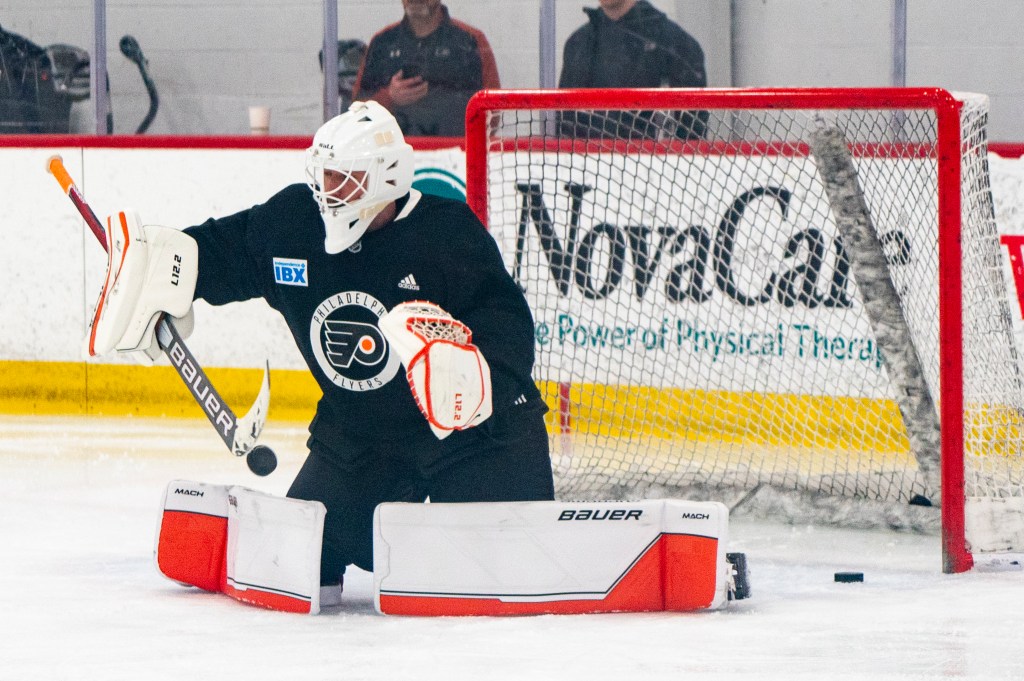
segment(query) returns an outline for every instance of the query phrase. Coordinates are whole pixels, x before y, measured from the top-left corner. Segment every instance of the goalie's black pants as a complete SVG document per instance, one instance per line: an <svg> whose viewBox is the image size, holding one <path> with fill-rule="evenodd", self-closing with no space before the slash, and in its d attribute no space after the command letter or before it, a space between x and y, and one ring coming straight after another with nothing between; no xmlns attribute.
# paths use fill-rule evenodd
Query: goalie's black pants
<svg viewBox="0 0 1024 681"><path fill-rule="evenodd" d="M394 443L363 447L357 451L337 452L311 439L310 453L288 492L289 497L323 502L327 510L321 564L322 584L337 583L349 563L372 571L373 512L379 503L396 501L417 502L429 498L433 502L523 501L553 500L554 493L547 435L543 418L545 406L539 402L517 406L479 427L472 437L460 438L460 432L450 436L443 456L425 469L416 462L422 460L420 446L404 446Z"/></svg>

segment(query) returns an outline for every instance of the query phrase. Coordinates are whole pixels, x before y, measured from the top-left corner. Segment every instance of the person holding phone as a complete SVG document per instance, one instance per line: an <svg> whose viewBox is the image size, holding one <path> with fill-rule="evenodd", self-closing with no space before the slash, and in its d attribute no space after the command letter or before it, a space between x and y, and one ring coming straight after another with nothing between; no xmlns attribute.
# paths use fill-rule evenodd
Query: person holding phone
<svg viewBox="0 0 1024 681"><path fill-rule="evenodd" d="M355 100L375 100L392 112L405 136L460 136L464 134L466 104L471 96L480 89L501 87L492 49L482 31L451 17L441 0L403 0L404 17L401 21L386 27L373 36L359 71L353 93Z"/></svg>

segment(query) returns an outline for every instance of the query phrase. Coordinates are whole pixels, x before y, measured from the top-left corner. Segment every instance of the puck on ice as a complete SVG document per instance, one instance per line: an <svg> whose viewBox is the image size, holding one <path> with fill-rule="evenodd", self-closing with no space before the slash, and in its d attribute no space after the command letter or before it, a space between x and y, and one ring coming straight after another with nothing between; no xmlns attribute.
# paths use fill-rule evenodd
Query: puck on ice
<svg viewBox="0 0 1024 681"><path fill-rule="evenodd" d="M264 445L256 445L247 453L246 460L248 466L251 471L258 476L267 476L275 470L277 465L277 458L273 450Z"/></svg>
<svg viewBox="0 0 1024 681"><path fill-rule="evenodd" d="M864 582L864 573L860 572L836 572L834 575L834 581L840 583L845 583Z"/></svg>

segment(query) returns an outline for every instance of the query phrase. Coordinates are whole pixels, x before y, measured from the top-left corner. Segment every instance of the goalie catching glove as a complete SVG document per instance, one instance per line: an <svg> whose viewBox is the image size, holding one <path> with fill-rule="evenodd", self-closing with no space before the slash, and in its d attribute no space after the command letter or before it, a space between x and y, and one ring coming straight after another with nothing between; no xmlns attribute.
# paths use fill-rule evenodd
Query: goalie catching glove
<svg viewBox="0 0 1024 681"><path fill-rule="evenodd" d="M190 334L193 326L192 303L198 275L198 246L193 238L179 230L163 227L142 225L136 212L123 211L108 216L106 222L108 262L104 284L96 305L86 342L86 356L99 356L113 351L129 353L144 364L150 364L161 356L161 350L157 338L156 328L161 315L166 313L174 317L175 327L184 339Z"/></svg>
<svg viewBox="0 0 1024 681"><path fill-rule="evenodd" d="M443 439L455 431L474 427L488 418L492 412L491 385L489 365L478 348L471 344L472 333L467 326L433 303L414 301L398 305L378 320L380 329L405 366L407 378L418 407L427 419L437 439Z"/></svg>

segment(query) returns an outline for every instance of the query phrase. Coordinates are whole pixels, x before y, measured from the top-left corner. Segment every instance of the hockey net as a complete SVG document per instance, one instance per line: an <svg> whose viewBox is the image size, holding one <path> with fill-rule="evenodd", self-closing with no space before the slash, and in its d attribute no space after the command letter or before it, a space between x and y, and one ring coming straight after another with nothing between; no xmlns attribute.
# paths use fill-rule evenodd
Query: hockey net
<svg viewBox="0 0 1024 681"><path fill-rule="evenodd" d="M816 506L831 499L838 515L880 504L884 524L900 525L892 509L914 510L908 524L941 518L945 570L966 571L977 557L1024 552L1024 382L988 180L985 96L911 90L580 90L479 93L467 116L467 189L471 206L488 226L535 313L536 378L548 402L556 485L561 499L636 498L674 493L704 493L739 507L767 490L790 492Z"/></svg>

